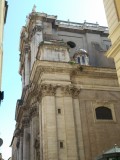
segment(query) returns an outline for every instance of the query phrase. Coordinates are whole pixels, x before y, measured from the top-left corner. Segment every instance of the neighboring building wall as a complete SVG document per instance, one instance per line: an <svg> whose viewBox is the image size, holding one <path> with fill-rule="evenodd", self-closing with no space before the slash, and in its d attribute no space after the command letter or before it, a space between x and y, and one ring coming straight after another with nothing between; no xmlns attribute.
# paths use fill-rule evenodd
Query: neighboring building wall
<svg viewBox="0 0 120 160"><path fill-rule="evenodd" d="M56 16L51 16L46 14L33 11L29 16L27 20L27 23L22 29L20 40L20 68L19 73L21 74L23 86L21 99L17 101L15 117L16 121L16 127L11 145L13 149L13 153L12 157L15 157L15 160L68 160L92 160L104 151L117 143L119 146L120 138L120 121L119 114L120 110L119 105L120 90L118 87L118 82L113 60L106 58L104 54L111 44L107 38L108 34L108 29L105 27L90 23L77 23L62 21L58 21Z"/></svg>
<svg viewBox="0 0 120 160"><path fill-rule="evenodd" d="M7 6L8 8L7 3L5 0L0 0L0 89L1 91L1 86L2 72L2 68L3 54L3 36L4 24L6 20Z"/></svg>
<svg viewBox="0 0 120 160"><path fill-rule="evenodd" d="M105 8L106 15L108 23L109 29L109 35L110 33L109 38L111 39L112 45L110 49L107 53L107 57L111 57L114 58L115 63L118 77L119 85L120 83L120 1L118 0L103 0Z"/></svg>

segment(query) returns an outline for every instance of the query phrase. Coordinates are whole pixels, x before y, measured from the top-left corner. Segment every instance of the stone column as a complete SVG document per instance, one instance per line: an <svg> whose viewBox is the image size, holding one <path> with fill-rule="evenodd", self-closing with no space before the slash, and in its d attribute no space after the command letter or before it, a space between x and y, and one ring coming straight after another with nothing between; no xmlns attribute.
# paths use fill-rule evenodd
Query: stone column
<svg viewBox="0 0 120 160"><path fill-rule="evenodd" d="M30 126L31 133L30 131L31 135L31 139L30 152L30 160L36 160L36 147L38 146L35 146L37 142L39 137L38 138L39 134L39 124L38 113L38 109L37 105L34 106L30 108L31 123L31 128Z"/></svg>
<svg viewBox="0 0 120 160"><path fill-rule="evenodd" d="M23 160L23 133L21 131L20 136L19 149L19 160Z"/></svg>
<svg viewBox="0 0 120 160"><path fill-rule="evenodd" d="M36 59L36 54L37 56L38 49L40 42L44 41L43 40L42 29L42 21L39 25L35 25L35 26L32 31L31 36L31 70L33 65L33 64Z"/></svg>
<svg viewBox="0 0 120 160"><path fill-rule="evenodd" d="M24 88L25 84L25 79L24 68L22 71L22 90Z"/></svg>
<svg viewBox="0 0 120 160"><path fill-rule="evenodd" d="M72 92L73 100L73 104L75 117L76 129L77 146L78 155L80 160L85 160L85 155L84 151L83 138L82 130L81 117L80 109L79 100L79 96L80 90L76 88L74 88Z"/></svg>
<svg viewBox="0 0 120 160"><path fill-rule="evenodd" d="M23 136L23 160L30 160L30 134L29 121L29 117L24 117L22 121L23 127L24 127Z"/></svg>
<svg viewBox="0 0 120 160"><path fill-rule="evenodd" d="M17 155L16 160L19 160L19 146L20 140L18 136L16 146L16 157Z"/></svg>
<svg viewBox="0 0 120 160"><path fill-rule="evenodd" d="M29 66L28 53L25 53L25 86L29 84Z"/></svg>
<svg viewBox="0 0 120 160"><path fill-rule="evenodd" d="M42 98L41 103L42 111L42 140L43 156L43 160L47 159L58 160L58 143L57 134L56 117L56 111L55 96L55 88L51 85L43 85L40 90L42 91Z"/></svg>
<svg viewBox="0 0 120 160"><path fill-rule="evenodd" d="M77 143L76 132L75 127L76 129L75 118L74 112L73 101L72 94L73 90L72 86L66 86L62 88L63 93L64 97L63 96L64 108L64 116L65 122L64 122L66 130L65 133L66 131L66 140L64 145L67 151L67 159L72 160L78 160L78 156Z"/></svg>
<svg viewBox="0 0 120 160"><path fill-rule="evenodd" d="M25 86L29 84L29 80L30 70L30 61L29 56L30 52L30 48L29 44L26 44L25 47L24 51L25 49Z"/></svg>

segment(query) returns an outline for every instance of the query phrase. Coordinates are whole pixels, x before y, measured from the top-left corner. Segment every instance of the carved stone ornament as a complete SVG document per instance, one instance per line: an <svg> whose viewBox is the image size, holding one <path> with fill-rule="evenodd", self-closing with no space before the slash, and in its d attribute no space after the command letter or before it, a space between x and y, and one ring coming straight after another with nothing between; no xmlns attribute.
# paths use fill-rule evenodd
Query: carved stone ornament
<svg viewBox="0 0 120 160"><path fill-rule="evenodd" d="M72 96L72 87L70 86L62 86L62 89L64 96Z"/></svg>
<svg viewBox="0 0 120 160"><path fill-rule="evenodd" d="M56 92L56 87L51 85L52 84L45 84L41 86L40 89L42 96L54 96Z"/></svg>
<svg viewBox="0 0 120 160"><path fill-rule="evenodd" d="M78 98L80 91L80 89L76 88L72 88L72 97L74 98Z"/></svg>
<svg viewBox="0 0 120 160"><path fill-rule="evenodd" d="M40 142L38 138L37 137L34 141L34 147L35 149L39 149L40 145Z"/></svg>
<svg viewBox="0 0 120 160"><path fill-rule="evenodd" d="M29 127L30 121L29 117L25 116L27 117L23 117L22 123L23 127Z"/></svg>
<svg viewBox="0 0 120 160"><path fill-rule="evenodd" d="M36 116L38 113L37 106L34 106L30 108L30 117Z"/></svg>
<svg viewBox="0 0 120 160"><path fill-rule="evenodd" d="M62 86L56 86L58 85L54 86L50 84L45 84L41 86L40 87L40 91L37 97L37 99L38 97L40 101L42 97L45 96L55 96L56 92L56 90L58 87L61 88L62 92L63 92L64 96L70 96L74 98L78 98L80 91L80 89L75 87L71 85L64 86L60 85Z"/></svg>
<svg viewBox="0 0 120 160"><path fill-rule="evenodd" d="M30 36L31 39L36 33L37 32L41 32L43 28L41 25L36 25L32 30Z"/></svg>
<svg viewBox="0 0 120 160"><path fill-rule="evenodd" d="M30 53L31 52L30 45L29 44L25 44L24 47L24 53Z"/></svg>

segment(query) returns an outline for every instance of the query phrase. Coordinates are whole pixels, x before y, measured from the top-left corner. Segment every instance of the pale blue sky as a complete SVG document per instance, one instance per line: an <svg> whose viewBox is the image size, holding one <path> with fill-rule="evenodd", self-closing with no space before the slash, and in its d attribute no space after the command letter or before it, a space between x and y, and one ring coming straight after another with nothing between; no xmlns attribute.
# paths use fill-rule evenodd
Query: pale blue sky
<svg viewBox="0 0 120 160"><path fill-rule="evenodd" d="M107 24L104 9L102 0L47 0L8 0L9 8L8 7L8 12L6 24L4 30L4 51L3 72L3 76L2 89L5 93L5 98L0 107L0 137L3 138L4 142L3 146L0 148L0 152L2 152L3 156L4 159L7 160L11 155L11 149L9 146L11 142L13 133L15 126L15 120L14 122L15 112L16 102L21 96L21 78L19 74L18 75L19 65L19 40L21 28L25 23L26 16L30 13L35 3L37 7L36 10L42 12L53 15L57 15L59 20L69 20L74 22L78 22L82 23L85 19L88 22L96 23L97 21L100 25L107 26Z"/></svg>

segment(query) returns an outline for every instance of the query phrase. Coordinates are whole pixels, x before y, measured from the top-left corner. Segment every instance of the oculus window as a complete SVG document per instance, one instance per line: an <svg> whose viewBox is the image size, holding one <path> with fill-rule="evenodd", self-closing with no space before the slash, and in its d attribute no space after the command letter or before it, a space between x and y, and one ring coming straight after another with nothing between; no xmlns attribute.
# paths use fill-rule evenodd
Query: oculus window
<svg viewBox="0 0 120 160"><path fill-rule="evenodd" d="M70 48L75 48L76 46L76 44L74 42L70 41L68 41L67 44Z"/></svg>

